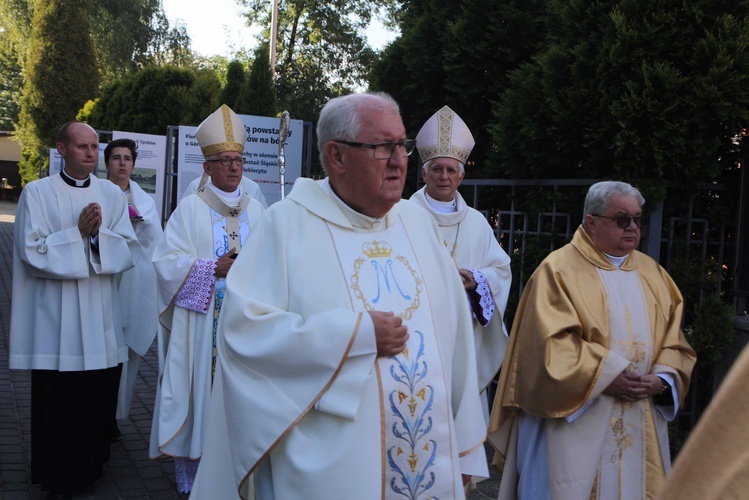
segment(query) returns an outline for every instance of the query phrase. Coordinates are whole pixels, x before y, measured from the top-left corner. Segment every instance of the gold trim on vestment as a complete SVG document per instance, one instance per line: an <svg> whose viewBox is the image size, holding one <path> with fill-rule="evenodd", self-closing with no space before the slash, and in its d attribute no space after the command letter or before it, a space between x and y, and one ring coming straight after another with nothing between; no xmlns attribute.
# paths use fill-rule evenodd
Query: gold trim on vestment
<svg viewBox="0 0 749 500"><path fill-rule="evenodd" d="M665 479L665 468L663 462L663 458L652 412L657 411L652 399L643 400L645 407L644 411L645 415L646 445L645 469L646 479L646 492L651 493L660 491ZM655 497L652 495L648 495L648 500ZM670 455L668 449L666 454Z"/></svg>
<svg viewBox="0 0 749 500"><path fill-rule="evenodd" d="M385 403L383 399L384 393L379 363L375 360L374 366L377 378L380 412L380 429L381 455L381 496L382 500L385 500L386 496L386 472L387 462L386 455L387 451L386 436L386 413Z"/></svg>
<svg viewBox="0 0 749 500"><path fill-rule="evenodd" d="M240 153L244 153L244 145L233 141L228 141L215 144L213 144L200 149L205 158L225 151L232 151Z"/></svg>

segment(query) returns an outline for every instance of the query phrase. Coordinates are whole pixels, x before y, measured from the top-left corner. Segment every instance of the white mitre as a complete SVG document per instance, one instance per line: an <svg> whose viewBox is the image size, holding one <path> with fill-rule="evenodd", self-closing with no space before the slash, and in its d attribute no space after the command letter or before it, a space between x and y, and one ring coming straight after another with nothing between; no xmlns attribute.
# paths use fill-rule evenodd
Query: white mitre
<svg viewBox="0 0 749 500"><path fill-rule="evenodd" d="M206 118L198 127L195 133L195 137L199 144L204 157L207 157L225 151L235 151L240 153L244 153L247 135L244 125L238 115L224 103L220 108Z"/></svg>
<svg viewBox="0 0 749 500"><path fill-rule="evenodd" d="M444 106L427 120L416 137L416 146L423 163L437 157L447 157L456 159L465 164L475 144L475 140L464 121L448 106Z"/></svg>

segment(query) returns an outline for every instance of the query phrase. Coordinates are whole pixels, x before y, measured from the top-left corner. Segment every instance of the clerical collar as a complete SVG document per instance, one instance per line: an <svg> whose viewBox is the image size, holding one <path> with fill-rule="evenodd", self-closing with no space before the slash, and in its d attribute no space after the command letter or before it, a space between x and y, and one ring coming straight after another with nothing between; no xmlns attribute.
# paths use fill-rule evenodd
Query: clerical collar
<svg viewBox="0 0 749 500"><path fill-rule="evenodd" d="M448 202L444 202L436 200L430 196L425 191L424 194L428 204L435 212L440 213L453 213L457 212L457 199L455 198Z"/></svg>
<svg viewBox="0 0 749 500"><path fill-rule="evenodd" d="M371 217L355 210L342 199L336 192L328 178L322 181L321 186L323 189L339 208L354 228L359 228L367 231L376 230L384 230L387 226L387 215L383 217Z"/></svg>
<svg viewBox="0 0 749 500"><path fill-rule="evenodd" d="M232 192L228 192L221 190L211 183L207 183L207 185L227 206L234 207L239 206L240 199L242 194L241 187L239 186Z"/></svg>
<svg viewBox="0 0 749 500"><path fill-rule="evenodd" d="M83 180L74 179L67 174L63 168L60 173L63 180L67 184L73 187L82 188L90 187L89 186L91 182L90 176Z"/></svg>
<svg viewBox="0 0 749 500"><path fill-rule="evenodd" d="M614 256L607 254L604 252L602 252L616 268L621 268L621 267L626 260L629 255L621 256Z"/></svg>

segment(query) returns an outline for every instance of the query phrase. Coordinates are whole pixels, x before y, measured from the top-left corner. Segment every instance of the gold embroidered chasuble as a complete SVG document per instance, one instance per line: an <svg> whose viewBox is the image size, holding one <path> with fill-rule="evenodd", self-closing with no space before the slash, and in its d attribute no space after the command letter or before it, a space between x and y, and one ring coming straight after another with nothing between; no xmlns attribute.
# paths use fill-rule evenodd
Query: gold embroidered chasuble
<svg viewBox="0 0 749 500"><path fill-rule="evenodd" d="M639 373L668 373L674 376L677 395L683 402L695 357L680 329L683 303L680 293L666 272L646 255L635 250L618 270L593 244L581 226L569 244L548 256L529 280L519 306L490 422L489 437L498 451L494 464L505 466L499 498L513 498L517 484L516 450L526 443L518 443L518 417L521 412L544 420L544 431L548 442L549 482L552 498L587 498L595 484L601 498L643 498L650 495L670 463L665 421L649 400L630 405L601 392L626 368ZM571 422L563 419L579 412Z"/></svg>

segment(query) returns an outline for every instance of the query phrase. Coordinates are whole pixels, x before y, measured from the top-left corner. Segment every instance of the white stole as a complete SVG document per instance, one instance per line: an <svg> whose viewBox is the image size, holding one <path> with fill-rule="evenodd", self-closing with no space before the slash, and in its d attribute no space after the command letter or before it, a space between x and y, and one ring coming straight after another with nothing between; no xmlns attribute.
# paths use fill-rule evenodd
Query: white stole
<svg viewBox="0 0 749 500"><path fill-rule="evenodd" d="M645 474L646 454L646 411L649 411L645 401L630 403L618 398L614 402L602 450L597 480L599 498L646 498ZM606 291L611 336L609 349L630 362L629 370L640 375L649 373L652 361L652 333L650 328L648 310L638 271L606 271L599 269L598 273Z"/></svg>
<svg viewBox="0 0 749 500"><path fill-rule="evenodd" d="M443 423L451 421L445 378L430 305L416 257L402 223L398 220L384 231L375 233L356 233L329 225L339 259L347 281L353 309L357 311L391 311L402 318L410 334L406 349L400 355L376 358L384 438L385 498L452 498L455 492L454 471L458 464L452 464L451 441L451 426Z"/></svg>

